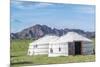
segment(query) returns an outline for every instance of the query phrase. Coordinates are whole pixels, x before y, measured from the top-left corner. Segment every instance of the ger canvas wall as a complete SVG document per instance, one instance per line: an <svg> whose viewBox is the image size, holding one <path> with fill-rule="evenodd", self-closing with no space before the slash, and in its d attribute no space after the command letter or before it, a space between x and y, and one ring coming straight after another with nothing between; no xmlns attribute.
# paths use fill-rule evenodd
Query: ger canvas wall
<svg viewBox="0 0 100 67"><path fill-rule="evenodd" d="M69 47L68 49L68 43L58 43L54 44L50 44L49 47L49 52L48 57L52 57L61 56L68 56L68 51ZM53 51L53 52L50 51L52 47Z"/></svg>
<svg viewBox="0 0 100 67"><path fill-rule="evenodd" d="M82 44L82 54L86 55L90 55L93 54L93 49L94 51L93 47L94 46L92 41L92 43L86 42L82 42L83 46Z"/></svg>

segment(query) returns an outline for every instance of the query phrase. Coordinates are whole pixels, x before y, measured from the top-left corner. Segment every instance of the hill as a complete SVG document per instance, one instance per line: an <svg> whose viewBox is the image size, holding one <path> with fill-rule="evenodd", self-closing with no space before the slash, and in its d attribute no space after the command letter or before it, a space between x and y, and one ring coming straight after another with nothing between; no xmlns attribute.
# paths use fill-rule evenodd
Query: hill
<svg viewBox="0 0 100 67"><path fill-rule="evenodd" d="M11 33L10 35L11 39L37 39L43 36L48 34L49 35L54 35L61 36L67 33L68 32L73 31L78 33L86 37L90 38L94 38L95 36L95 32L89 32L88 30L88 32L78 29L67 29L69 28L61 29L53 28L52 30L52 28L45 25L41 25L37 24L33 26L25 29L19 32L15 33Z"/></svg>

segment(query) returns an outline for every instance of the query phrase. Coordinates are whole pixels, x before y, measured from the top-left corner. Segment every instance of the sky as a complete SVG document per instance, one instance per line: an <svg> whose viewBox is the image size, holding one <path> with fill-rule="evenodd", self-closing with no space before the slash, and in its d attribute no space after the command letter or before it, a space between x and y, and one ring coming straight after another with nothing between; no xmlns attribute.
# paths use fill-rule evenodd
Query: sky
<svg viewBox="0 0 100 67"><path fill-rule="evenodd" d="M30 2L16 1L12 0L11 3L11 32L16 33L14 32L18 32L24 29L37 24L46 25L52 28L65 29L63 28L76 29L81 29L85 31L95 31L95 5L87 5L71 4L66 4L56 3L52 3L36 2Z"/></svg>

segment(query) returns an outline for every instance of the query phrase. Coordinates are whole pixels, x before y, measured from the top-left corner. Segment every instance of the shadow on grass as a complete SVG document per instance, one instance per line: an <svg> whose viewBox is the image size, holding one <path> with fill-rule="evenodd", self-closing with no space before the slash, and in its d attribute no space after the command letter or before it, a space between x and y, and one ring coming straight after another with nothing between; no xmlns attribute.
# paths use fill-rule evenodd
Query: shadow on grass
<svg viewBox="0 0 100 67"><path fill-rule="evenodd" d="M25 55L10 55L10 57L20 57Z"/></svg>
<svg viewBox="0 0 100 67"><path fill-rule="evenodd" d="M19 57L17 56L9 56L12 57Z"/></svg>
<svg viewBox="0 0 100 67"><path fill-rule="evenodd" d="M25 62L21 62L11 63L11 65L19 65L28 64L32 64L32 62L24 61Z"/></svg>

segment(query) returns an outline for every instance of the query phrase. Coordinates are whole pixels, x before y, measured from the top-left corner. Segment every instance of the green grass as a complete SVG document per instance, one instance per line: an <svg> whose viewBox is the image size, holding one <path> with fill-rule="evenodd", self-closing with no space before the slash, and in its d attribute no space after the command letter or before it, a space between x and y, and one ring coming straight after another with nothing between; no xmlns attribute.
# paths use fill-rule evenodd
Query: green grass
<svg viewBox="0 0 100 67"><path fill-rule="evenodd" d="M10 46L11 50L11 60L10 58L11 63L11 67L27 66L32 65L36 65L51 64L56 64L69 63L84 62L91 62L95 61L95 56L93 55L83 55L71 56L63 57L65 56L55 57L47 57L47 55L43 55L33 56L27 56L27 52L28 48L30 42L32 42L32 40L22 40L18 39L20 40L11 40L11 48Z"/></svg>

